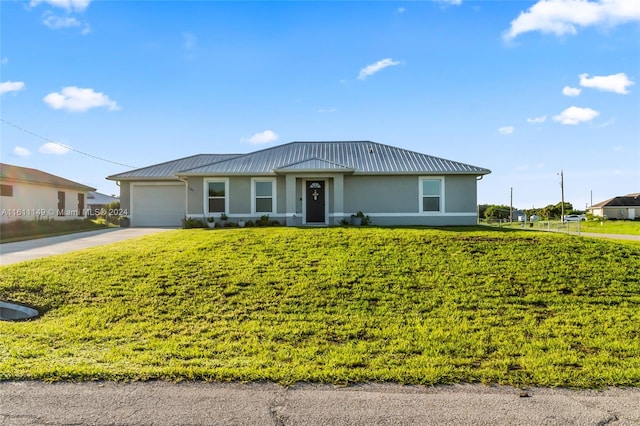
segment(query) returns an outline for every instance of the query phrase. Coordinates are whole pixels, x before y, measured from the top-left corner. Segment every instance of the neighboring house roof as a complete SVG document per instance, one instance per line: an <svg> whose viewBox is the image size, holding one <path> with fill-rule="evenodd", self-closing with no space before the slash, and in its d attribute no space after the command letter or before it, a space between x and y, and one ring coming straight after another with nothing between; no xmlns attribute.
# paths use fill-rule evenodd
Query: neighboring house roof
<svg viewBox="0 0 640 426"><path fill-rule="evenodd" d="M589 208L615 207L640 207L640 193L634 193L632 194L628 194L624 196L620 196L612 198L602 202L593 205Z"/></svg>
<svg viewBox="0 0 640 426"><path fill-rule="evenodd" d="M106 177L110 180L165 180L169 179L176 180L176 173L180 171L195 168L238 157L241 154L199 154L183 158L125 172Z"/></svg>
<svg viewBox="0 0 640 426"><path fill-rule="evenodd" d="M118 197L108 195L93 191L87 194L87 205L106 205L115 202L119 201Z"/></svg>
<svg viewBox="0 0 640 426"><path fill-rule="evenodd" d="M234 158L176 172L181 176L200 175L269 175L291 171L325 171L329 170L353 172L357 174L459 174L482 175L490 173L488 169L444 159L370 141L358 141L354 142L294 142L238 156Z"/></svg>
<svg viewBox="0 0 640 426"><path fill-rule="evenodd" d="M37 184L61 188L74 189L82 191L94 191L97 189L58 176L41 171L36 169L23 167L0 163L0 180L9 182Z"/></svg>

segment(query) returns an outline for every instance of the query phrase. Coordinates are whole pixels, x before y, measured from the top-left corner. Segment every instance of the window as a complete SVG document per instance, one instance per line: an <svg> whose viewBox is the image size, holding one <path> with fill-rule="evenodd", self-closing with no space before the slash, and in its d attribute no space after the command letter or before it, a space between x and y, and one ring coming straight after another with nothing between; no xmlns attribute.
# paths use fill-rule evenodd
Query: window
<svg viewBox="0 0 640 426"><path fill-rule="evenodd" d="M209 213L226 213L227 181L222 180L220 181L207 181L206 190L207 190L208 210Z"/></svg>
<svg viewBox="0 0 640 426"><path fill-rule="evenodd" d="M1 185L0 186L0 195L2 196L13 197L13 186L11 185L3 184Z"/></svg>
<svg viewBox="0 0 640 426"><path fill-rule="evenodd" d="M275 179L252 179L252 204L254 213L276 213L276 192L275 188L276 186Z"/></svg>
<svg viewBox="0 0 640 426"><path fill-rule="evenodd" d="M65 216L65 192L61 191L58 191L58 208L57 215L60 216Z"/></svg>
<svg viewBox="0 0 640 426"><path fill-rule="evenodd" d="M78 216L82 217L85 216L85 200L84 195L83 193L79 193L78 196Z"/></svg>
<svg viewBox="0 0 640 426"><path fill-rule="evenodd" d="M442 200L442 188L443 178L422 178L420 181L420 212L441 212L443 203Z"/></svg>

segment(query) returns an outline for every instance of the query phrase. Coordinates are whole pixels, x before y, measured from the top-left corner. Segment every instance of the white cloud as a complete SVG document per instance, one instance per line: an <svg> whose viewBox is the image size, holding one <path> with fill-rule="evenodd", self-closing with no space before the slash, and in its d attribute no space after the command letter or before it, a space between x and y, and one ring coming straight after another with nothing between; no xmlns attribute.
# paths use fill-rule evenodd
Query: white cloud
<svg viewBox="0 0 640 426"><path fill-rule="evenodd" d="M363 80L370 76L387 67L399 65L400 63L399 61L395 61L390 58L386 58L379 61L374 64L369 65L363 68L360 72L358 76L358 80Z"/></svg>
<svg viewBox="0 0 640 426"><path fill-rule="evenodd" d="M10 92L17 92L23 90L25 86L25 82L18 82L6 81L8 82L4 82L0 83L0 94L2 94Z"/></svg>
<svg viewBox="0 0 640 426"><path fill-rule="evenodd" d="M502 35L505 40L512 40L521 34L528 32L535 31L554 34L558 36L577 33L577 27L600 26L611 27L633 21L640 21L640 2L636 0L598 0L594 1L580 0L540 0L525 12L521 12L519 16L511 22L510 29Z"/></svg>
<svg viewBox="0 0 640 426"><path fill-rule="evenodd" d="M265 131L257 133L247 139L242 140L254 145L265 144L276 141L279 137L276 133L271 130L265 130Z"/></svg>
<svg viewBox="0 0 640 426"><path fill-rule="evenodd" d="M79 27L81 24L76 18L72 17L60 17L56 16L49 12L45 13L43 21L44 25L52 29L56 29L74 27Z"/></svg>
<svg viewBox="0 0 640 426"><path fill-rule="evenodd" d="M12 150L13 154L18 156L25 157L30 156L31 154L29 150L23 147L17 146Z"/></svg>
<svg viewBox="0 0 640 426"><path fill-rule="evenodd" d="M513 134L514 130L515 130L513 126L503 126L505 127L500 127L498 130L499 133L503 135L509 135Z"/></svg>
<svg viewBox="0 0 640 426"><path fill-rule="evenodd" d="M69 148L63 145L50 142L48 142L39 147L39 153L47 154L62 155L67 154L70 150Z"/></svg>
<svg viewBox="0 0 640 426"><path fill-rule="evenodd" d="M603 91L608 91L620 94L629 94L627 87L636 84L627 77L625 73L619 73L614 75L602 76L594 76L590 78L588 74L582 74L579 76L580 80L580 85L584 87L593 88ZM638 4L640 4L639 0Z"/></svg>
<svg viewBox="0 0 640 426"><path fill-rule="evenodd" d="M397 13L401 14L406 12L406 8L404 7L400 7L397 9Z"/></svg>
<svg viewBox="0 0 640 426"><path fill-rule="evenodd" d="M568 108L563 111L558 115L553 117L553 120L567 125L576 125L581 122L585 122L590 121L599 115L599 112L590 108L584 108L572 106Z"/></svg>
<svg viewBox="0 0 640 426"><path fill-rule="evenodd" d="M90 28L89 24L80 22L74 17L67 16L63 17L56 16L50 12L46 12L43 16L44 17L43 22L44 25L51 29L71 28L78 27L83 27L81 33L84 35L90 33Z"/></svg>
<svg viewBox="0 0 640 426"><path fill-rule="evenodd" d="M86 111L92 108L102 107L106 107L111 111L120 109L116 102L109 99L109 97L90 88L80 88L73 86L62 88L61 94L57 92L51 93L44 97L44 102L54 109L65 109L71 111Z"/></svg>
<svg viewBox="0 0 640 426"><path fill-rule="evenodd" d="M191 33L182 33L183 42L184 48L188 50L192 50L196 48L197 46L197 36Z"/></svg>
<svg viewBox="0 0 640 426"><path fill-rule="evenodd" d="M460 5L462 2L462 0L435 0L441 3L446 3L454 5Z"/></svg>
<svg viewBox="0 0 640 426"><path fill-rule="evenodd" d="M317 111L320 113L333 113L337 111L337 109L335 108L321 108Z"/></svg>
<svg viewBox="0 0 640 426"><path fill-rule="evenodd" d="M546 115L543 116L531 118L527 118L527 122L531 124L538 124L543 123L546 121L547 117Z"/></svg>
<svg viewBox="0 0 640 426"><path fill-rule="evenodd" d="M34 7L41 3L46 3L54 7L62 8L69 12L73 11L80 12L84 11L89 5L92 0L31 0L29 6Z"/></svg>
<svg viewBox="0 0 640 426"><path fill-rule="evenodd" d="M569 86L565 86L562 91L563 95L572 97L580 95L582 89L578 88L574 88Z"/></svg>
<svg viewBox="0 0 640 426"><path fill-rule="evenodd" d="M6 65L9 61L7 57L2 57L1 62L2 65Z"/></svg>
<svg viewBox="0 0 640 426"><path fill-rule="evenodd" d="M597 128L602 128L607 127L615 123L615 118L613 118L597 126Z"/></svg>

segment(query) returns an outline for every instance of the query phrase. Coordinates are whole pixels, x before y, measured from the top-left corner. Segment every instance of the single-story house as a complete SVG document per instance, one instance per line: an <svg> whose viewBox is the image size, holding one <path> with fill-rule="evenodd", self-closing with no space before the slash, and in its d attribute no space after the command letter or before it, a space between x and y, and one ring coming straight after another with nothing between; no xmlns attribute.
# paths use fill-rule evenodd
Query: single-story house
<svg viewBox="0 0 640 426"><path fill-rule="evenodd" d="M57 220L76 219L86 217L87 211L86 201L88 192L95 191L95 188L35 169L0 163L0 222L6 222L17 220L53 219Z"/></svg>
<svg viewBox="0 0 640 426"><path fill-rule="evenodd" d="M94 191L90 191L87 196L87 201L88 215L92 217L98 216L102 211L106 211L106 206L112 203L120 201L118 197L112 196Z"/></svg>
<svg viewBox="0 0 640 426"><path fill-rule="evenodd" d="M635 219L640 218L640 193L635 193L622 196L618 196L593 205L587 210L594 216L601 217L605 217L613 219Z"/></svg>
<svg viewBox="0 0 640 426"><path fill-rule="evenodd" d="M294 142L246 154L200 154L106 177L119 183L121 208L129 213L131 226L180 226L182 218L220 218L224 213L230 221L256 220L265 215L288 226L337 224L360 211L369 216L374 225L472 225L477 223L477 181L491 170L369 141L352 142Z"/></svg>

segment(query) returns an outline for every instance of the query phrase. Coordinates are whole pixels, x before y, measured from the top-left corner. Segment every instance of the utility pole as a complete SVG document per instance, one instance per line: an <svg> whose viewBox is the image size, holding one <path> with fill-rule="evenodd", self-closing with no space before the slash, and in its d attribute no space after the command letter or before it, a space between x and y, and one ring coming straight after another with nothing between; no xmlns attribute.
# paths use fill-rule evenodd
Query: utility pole
<svg viewBox="0 0 640 426"><path fill-rule="evenodd" d="M560 179L561 193L561 222L564 222L564 215L565 217L564 208L564 189L563 174L563 170L561 170L560 175L561 181Z"/></svg>
<svg viewBox="0 0 640 426"><path fill-rule="evenodd" d="M510 191L510 210L509 223L513 222L512 221L513 215L513 189L511 186Z"/></svg>

